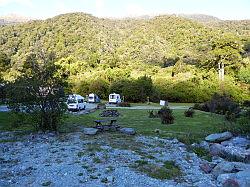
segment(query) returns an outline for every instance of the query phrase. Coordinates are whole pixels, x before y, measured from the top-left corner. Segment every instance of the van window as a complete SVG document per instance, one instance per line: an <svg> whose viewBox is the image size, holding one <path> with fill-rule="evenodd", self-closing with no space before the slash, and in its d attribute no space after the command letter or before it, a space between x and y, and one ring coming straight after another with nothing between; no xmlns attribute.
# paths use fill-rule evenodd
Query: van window
<svg viewBox="0 0 250 187"><path fill-rule="evenodd" d="M78 99L78 103L83 103L83 99Z"/></svg>
<svg viewBox="0 0 250 187"><path fill-rule="evenodd" d="M69 99L68 98L67 103L70 104L76 103L76 100L74 99Z"/></svg>
<svg viewBox="0 0 250 187"><path fill-rule="evenodd" d="M110 99L115 99L115 95L110 95Z"/></svg>

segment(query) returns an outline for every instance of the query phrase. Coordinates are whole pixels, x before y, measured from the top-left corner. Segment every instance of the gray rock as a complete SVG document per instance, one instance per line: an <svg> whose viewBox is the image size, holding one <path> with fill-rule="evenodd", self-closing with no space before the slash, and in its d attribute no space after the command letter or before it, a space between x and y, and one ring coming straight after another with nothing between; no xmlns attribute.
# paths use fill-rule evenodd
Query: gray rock
<svg viewBox="0 0 250 187"><path fill-rule="evenodd" d="M208 151L209 151L209 143L205 141L201 141L199 144L199 148L200 147Z"/></svg>
<svg viewBox="0 0 250 187"><path fill-rule="evenodd" d="M211 165L208 163L202 163L200 166L201 170L202 170L207 174L211 172L213 168L212 165Z"/></svg>
<svg viewBox="0 0 250 187"><path fill-rule="evenodd" d="M232 161L236 161L241 162L250 163L250 151L244 149L239 147L232 146L228 146L226 147L220 144L215 143L215 144L210 145L209 150L211 155L214 156L219 156L227 160Z"/></svg>
<svg viewBox="0 0 250 187"><path fill-rule="evenodd" d="M110 183L112 183L114 181L114 177L112 176L108 176L107 178L107 182Z"/></svg>
<svg viewBox="0 0 250 187"><path fill-rule="evenodd" d="M219 156L223 155L224 151L224 146L223 146L220 144L215 143L215 144L210 145L209 150L210 154L213 156Z"/></svg>
<svg viewBox="0 0 250 187"><path fill-rule="evenodd" d="M231 178L227 179L222 185L224 187L240 187L239 182L238 184L237 180L233 179L229 179Z"/></svg>
<svg viewBox="0 0 250 187"><path fill-rule="evenodd" d="M94 128L84 128L83 131L84 129L84 134L89 135L95 135L97 133L98 129Z"/></svg>
<svg viewBox="0 0 250 187"><path fill-rule="evenodd" d="M225 132L221 133L211 134L204 139L208 142L216 143L219 143L223 141L227 140L233 137L232 133L228 132Z"/></svg>
<svg viewBox="0 0 250 187"><path fill-rule="evenodd" d="M250 170L243 170L245 171L240 171L236 173L232 173L224 174L219 175L217 178L218 183L224 187L229 186L230 186L231 183L233 186L248 187L250 186Z"/></svg>
<svg viewBox="0 0 250 187"><path fill-rule="evenodd" d="M246 170L250 170L250 164L247 164L239 162L229 162L225 161L223 162L222 162L216 165L212 171L212 174L216 177L220 175L220 174L231 173L235 173L237 172Z"/></svg>
<svg viewBox="0 0 250 187"><path fill-rule="evenodd" d="M244 148L247 148L250 144L250 140L246 138L242 137L235 137L231 139L230 140L221 142L222 145L225 146L236 146Z"/></svg>
<svg viewBox="0 0 250 187"><path fill-rule="evenodd" d="M232 146L227 146L229 147L224 147L223 152L224 153L220 156L224 156L225 158L226 159L232 161L237 161L241 162L250 163L250 151L248 151L240 147Z"/></svg>
<svg viewBox="0 0 250 187"><path fill-rule="evenodd" d="M238 172L235 169L234 164L230 162L222 162L218 164L217 164L212 171L212 174L216 177L217 177L222 174L229 173L233 173Z"/></svg>
<svg viewBox="0 0 250 187"><path fill-rule="evenodd" d="M236 178L240 185L240 186L245 187L249 187L250 185L250 169L248 170L241 171L237 173L236 174Z"/></svg>
<svg viewBox="0 0 250 187"><path fill-rule="evenodd" d="M137 132L132 128L121 128L120 131L122 133L130 135L133 135Z"/></svg>

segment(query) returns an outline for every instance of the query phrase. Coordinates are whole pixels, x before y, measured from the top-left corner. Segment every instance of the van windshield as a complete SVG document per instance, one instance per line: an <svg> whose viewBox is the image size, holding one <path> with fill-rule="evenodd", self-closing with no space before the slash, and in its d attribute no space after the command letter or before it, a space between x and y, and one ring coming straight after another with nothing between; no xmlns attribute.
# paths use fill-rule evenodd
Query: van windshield
<svg viewBox="0 0 250 187"><path fill-rule="evenodd" d="M115 95L110 95L110 99L115 99Z"/></svg>
<svg viewBox="0 0 250 187"><path fill-rule="evenodd" d="M76 103L77 103L75 99L68 99L67 103L69 104Z"/></svg>

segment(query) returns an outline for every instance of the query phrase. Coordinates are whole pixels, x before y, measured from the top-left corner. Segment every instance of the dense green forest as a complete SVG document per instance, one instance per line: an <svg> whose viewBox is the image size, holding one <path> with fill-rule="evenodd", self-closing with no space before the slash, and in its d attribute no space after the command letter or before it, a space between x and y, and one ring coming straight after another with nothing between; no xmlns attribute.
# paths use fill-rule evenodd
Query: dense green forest
<svg viewBox="0 0 250 187"><path fill-rule="evenodd" d="M148 19L103 19L82 13L71 13L57 16L43 21L33 21L21 24L0 26L0 74L3 81L13 81L19 76L24 64L33 55L42 51L55 56L55 63L61 66L61 74L68 72L68 92L75 92L85 95L91 92L95 92L105 99L110 91L120 92L129 101L145 101L147 96L152 100L165 99L180 102L202 102L207 100L216 92L224 92L237 101L249 100L250 78L250 21L215 21L206 23L175 16L159 16ZM225 82L220 82L218 78L218 63L223 63L225 67Z"/></svg>

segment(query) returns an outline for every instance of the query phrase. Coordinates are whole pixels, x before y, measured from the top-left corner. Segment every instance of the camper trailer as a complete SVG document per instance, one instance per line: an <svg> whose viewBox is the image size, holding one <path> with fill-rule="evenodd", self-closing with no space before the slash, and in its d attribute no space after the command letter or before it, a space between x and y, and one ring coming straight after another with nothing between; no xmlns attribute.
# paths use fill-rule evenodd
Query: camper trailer
<svg viewBox="0 0 250 187"><path fill-rule="evenodd" d="M96 94L92 93L88 95L88 102L91 103L99 103L100 101L100 99Z"/></svg>
<svg viewBox="0 0 250 187"><path fill-rule="evenodd" d="M113 103L111 104L115 103L116 104L121 102L121 98L119 94L113 93L109 95L109 103Z"/></svg>
<svg viewBox="0 0 250 187"><path fill-rule="evenodd" d="M84 97L80 96L82 95L73 94L71 95L69 95L67 101L67 106L69 111L75 111L84 110L86 107L86 102L84 101Z"/></svg>

